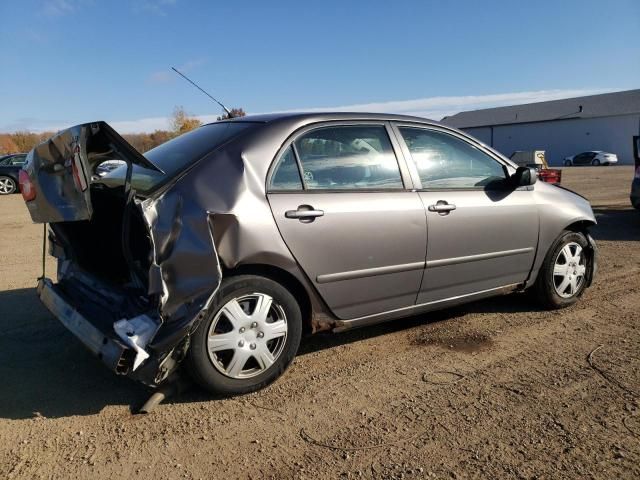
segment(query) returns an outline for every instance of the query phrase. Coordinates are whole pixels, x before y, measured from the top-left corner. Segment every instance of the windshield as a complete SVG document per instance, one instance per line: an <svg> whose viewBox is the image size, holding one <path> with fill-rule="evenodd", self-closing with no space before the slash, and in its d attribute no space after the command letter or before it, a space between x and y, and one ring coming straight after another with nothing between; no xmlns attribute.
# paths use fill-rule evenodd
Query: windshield
<svg viewBox="0 0 640 480"><path fill-rule="evenodd" d="M131 186L140 193L148 193L157 188L206 155L242 132L256 124L252 122L219 122L200 127L171 140L145 153L144 156L163 171L164 173L142 167L138 165L133 165ZM104 175L99 181L110 186L122 185L126 172L126 164L118 167Z"/></svg>

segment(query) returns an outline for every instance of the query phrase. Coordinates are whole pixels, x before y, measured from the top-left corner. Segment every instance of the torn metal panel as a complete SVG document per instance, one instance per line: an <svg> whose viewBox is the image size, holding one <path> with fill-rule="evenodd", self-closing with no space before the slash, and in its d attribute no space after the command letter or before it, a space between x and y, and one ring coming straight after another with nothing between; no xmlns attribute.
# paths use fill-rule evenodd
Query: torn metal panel
<svg viewBox="0 0 640 480"><path fill-rule="evenodd" d="M186 317L194 317L202 310L207 308L210 300L219 286L222 275L212 235L208 212L187 196L183 196L179 189L172 189L157 199L141 204L143 214L148 224L153 246L153 263L149 273L154 279L150 284L151 293L160 286L160 311L164 322L176 322Z"/></svg>
<svg viewBox="0 0 640 480"><path fill-rule="evenodd" d="M136 353L132 369L135 371L150 355L145 349L150 341L156 334L160 326L158 322L146 315L141 315L131 319L123 319L116 322L113 325L114 330L124 343L133 349Z"/></svg>

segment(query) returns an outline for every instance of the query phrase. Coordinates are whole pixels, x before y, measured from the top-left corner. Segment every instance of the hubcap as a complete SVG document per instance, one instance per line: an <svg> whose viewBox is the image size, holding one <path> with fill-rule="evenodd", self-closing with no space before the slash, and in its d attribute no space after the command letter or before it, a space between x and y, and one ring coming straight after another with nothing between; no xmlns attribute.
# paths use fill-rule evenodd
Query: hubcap
<svg viewBox="0 0 640 480"><path fill-rule="evenodd" d="M10 194L14 192L15 190L15 183L9 178L0 178L0 194Z"/></svg>
<svg viewBox="0 0 640 480"><path fill-rule="evenodd" d="M579 290L583 283L586 270L586 259L582 248L578 243L572 242L565 245L560 251L557 256L554 264L553 277L554 286L557 293L564 298L569 298L574 296Z"/></svg>
<svg viewBox="0 0 640 480"><path fill-rule="evenodd" d="M235 379L249 378L258 375L271 367L281 354L285 345L288 327L284 309L268 295L259 292L234 298L225 304L217 313L209 329L207 340L207 347L210 359L216 369L226 376Z"/></svg>

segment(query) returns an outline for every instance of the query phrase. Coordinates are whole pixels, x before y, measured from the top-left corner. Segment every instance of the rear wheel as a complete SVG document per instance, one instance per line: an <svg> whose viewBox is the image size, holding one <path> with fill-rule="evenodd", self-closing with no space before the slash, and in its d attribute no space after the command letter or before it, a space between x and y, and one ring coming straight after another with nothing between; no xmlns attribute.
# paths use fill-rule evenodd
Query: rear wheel
<svg viewBox="0 0 640 480"><path fill-rule="evenodd" d="M0 176L0 195L7 195L12 194L16 191L17 187L15 180L10 177L4 176Z"/></svg>
<svg viewBox="0 0 640 480"><path fill-rule="evenodd" d="M564 165L567 166L572 166L572 161L570 160L565 160Z"/></svg>
<svg viewBox="0 0 640 480"><path fill-rule="evenodd" d="M215 297L211 313L199 326L193 336L187 358L187 367L197 383L211 392L229 395L248 393L266 386L282 375L293 359L300 343L302 324L300 308L292 294L281 285L265 277L243 275L224 279Z"/></svg>
<svg viewBox="0 0 640 480"><path fill-rule="evenodd" d="M545 307L553 309L563 308L574 304L586 289L587 275L591 259L587 253L588 241L583 233L566 231L557 239L549 250L540 270L534 287L538 298Z"/></svg>
<svg viewBox="0 0 640 480"><path fill-rule="evenodd" d="M600 161L600 160L596 158L597 159L593 159L591 163L594 166L599 166L601 162Z"/></svg>

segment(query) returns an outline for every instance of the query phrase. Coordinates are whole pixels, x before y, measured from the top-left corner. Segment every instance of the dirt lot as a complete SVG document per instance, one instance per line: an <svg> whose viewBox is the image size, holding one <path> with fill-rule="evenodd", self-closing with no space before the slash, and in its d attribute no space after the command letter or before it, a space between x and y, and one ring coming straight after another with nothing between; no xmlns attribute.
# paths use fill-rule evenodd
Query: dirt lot
<svg viewBox="0 0 640 480"><path fill-rule="evenodd" d="M142 387L107 372L38 302L32 288L39 273L41 226L33 226L19 196L0 197L0 478L380 478L640 478L640 213L630 209L628 198L632 167L565 168L564 183L591 199L600 223L593 232L601 250L598 280L575 307L557 312L540 311L524 294L513 295L340 335L323 335L307 340L291 370L270 388L245 397L212 400L196 389L174 399L147 416L131 416L130 405L146 397Z"/></svg>

